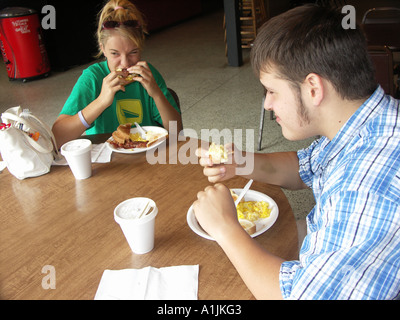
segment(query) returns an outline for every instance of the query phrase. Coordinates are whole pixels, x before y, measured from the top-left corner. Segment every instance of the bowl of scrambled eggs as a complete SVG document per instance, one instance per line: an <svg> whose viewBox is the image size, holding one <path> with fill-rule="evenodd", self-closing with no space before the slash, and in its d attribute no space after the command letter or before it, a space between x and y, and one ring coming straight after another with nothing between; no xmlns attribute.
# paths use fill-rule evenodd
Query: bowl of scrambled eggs
<svg viewBox="0 0 400 320"><path fill-rule="evenodd" d="M256 231L250 235L254 238L268 230L275 222L279 213L278 207L275 201L269 196L257 191L252 190L248 190L244 197L237 207L238 220L243 219L251 221L256 225ZM187 218L187 222L192 231L202 237L211 240L215 240L207 234L201 227L197 221L192 206L188 209ZM238 195L243 189L230 189Z"/></svg>

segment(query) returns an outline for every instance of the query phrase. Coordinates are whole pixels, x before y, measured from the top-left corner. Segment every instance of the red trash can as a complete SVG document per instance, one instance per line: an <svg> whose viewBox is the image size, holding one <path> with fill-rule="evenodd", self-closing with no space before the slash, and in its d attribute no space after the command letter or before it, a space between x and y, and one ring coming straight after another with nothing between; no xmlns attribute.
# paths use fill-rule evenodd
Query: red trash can
<svg viewBox="0 0 400 320"><path fill-rule="evenodd" d="M10 80L19 80L26 81L48 76L50 72L50 66L45 46L43 42L43 37L38 15L35 10L26 8L16 7L9 7L0 11L0 46L2 54Z"/></svg>

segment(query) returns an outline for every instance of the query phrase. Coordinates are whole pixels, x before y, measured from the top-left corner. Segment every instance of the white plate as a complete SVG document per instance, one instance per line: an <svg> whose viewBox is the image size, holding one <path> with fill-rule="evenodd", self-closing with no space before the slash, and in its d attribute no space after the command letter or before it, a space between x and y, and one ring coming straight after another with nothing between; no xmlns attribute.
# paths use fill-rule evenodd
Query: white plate
<svg viewBox="0 0 400 320"><path fill-rule="evenodd" d="M129 154L139 153L148 151L157 147L163 143L166 139L166 137L163 137L158 141L150 146L151 147L141 148L133 148L131 149L117 148L107 142L107 147L113 151L114 152ZM158 133L166 133L167 135L168 131L167 130L161 127L153 126L143 126L143 127L146 131L150 131ZM137 133L138 131L137 127L132 127L130 131L130 133ZM107 140L113 140L112 136Z"/></svg>
<svg viewBox="0 0 400 320"><path fill-rule="evenodd" d="M244 201L266 201L271 209L270 216L266 218L260 219L255 221L256 227L256 232L250 236L254 238L268 230L275 222L278 217L279 211L278 207L276 203L273 199L266 195L260 192L252 190L248 190L248 191L244 197ZM197 234L202 237L211 240L215 240L210 236L202 229L197 220L194 213L192 206L188 209L187 217L187 221L190 228ZM242 189L232 189L235 193L239 195Z"/></svg>

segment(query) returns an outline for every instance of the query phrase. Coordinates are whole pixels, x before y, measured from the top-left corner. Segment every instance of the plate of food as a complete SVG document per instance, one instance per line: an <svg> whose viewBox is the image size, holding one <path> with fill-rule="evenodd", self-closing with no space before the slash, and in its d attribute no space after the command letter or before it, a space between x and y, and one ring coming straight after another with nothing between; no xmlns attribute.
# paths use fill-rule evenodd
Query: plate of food
<svg viewBox="0 0 400 320"><path fill-rule="evenodd" d="M260 235L269 229L275 222L278 217L279 211L277 204L272 198L260 192L252 190L248 190L244 197L237 206L238 219L243 228L254 238ZM196 218L193 210L193 206L191 206L188 211L187 216L187 223L194 233L202 237L210 240L214 240L199 224ZM242 189L231 189L231 193L234 200L240 193Z"/></svg>
<svg viewBox="0 0 400 320"><path fill-rule="evenodd" d="M152 126L145 126L141 127L146 131L146 137L143 139L140 134L137 127L131 127L130 123L122 125L120 124L116 131L113 132L111 137L107 141L107 147L111 149L114 153L115 152L130 154L144 152L155 148L162 144L166 140L168 135L168 131L162 127Z"/></svg>

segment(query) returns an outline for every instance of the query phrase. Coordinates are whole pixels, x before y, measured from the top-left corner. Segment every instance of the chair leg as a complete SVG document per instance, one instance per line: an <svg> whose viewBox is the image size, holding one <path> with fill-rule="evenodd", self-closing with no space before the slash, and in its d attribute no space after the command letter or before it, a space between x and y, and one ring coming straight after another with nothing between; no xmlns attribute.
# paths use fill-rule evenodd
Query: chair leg
<svg viewBox="0 0 400 320"><path fill-rule="evenodd" d="M262 136L263 132L264 120L265 113L264 104L265 96L263 96L261 107L260 125L259 130L258 148L258 151L262 150L261 149Z"/></svg>

